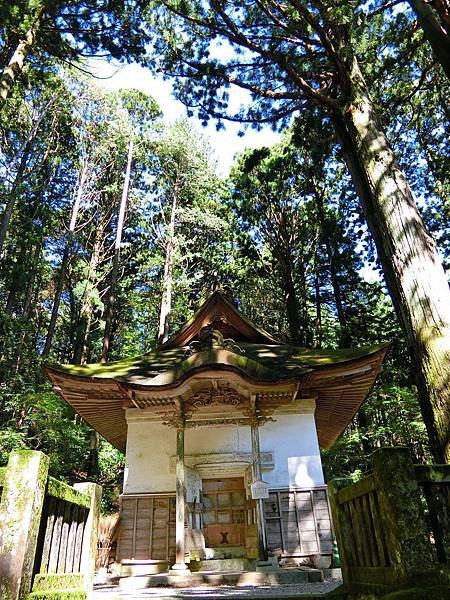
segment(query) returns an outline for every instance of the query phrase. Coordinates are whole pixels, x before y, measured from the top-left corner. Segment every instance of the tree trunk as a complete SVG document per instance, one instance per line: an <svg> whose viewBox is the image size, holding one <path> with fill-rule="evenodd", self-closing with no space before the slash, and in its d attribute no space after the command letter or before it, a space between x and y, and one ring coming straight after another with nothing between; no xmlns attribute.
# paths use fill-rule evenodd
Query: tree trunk
<svg viewBox="0 0 450 600"><path fill-rule="evenodd" d="M1 256L7 231L12 215L16 199L17 192L22 182L25 170L30 153L32 142L36 136L40 125L47 113L54 99L50 99L44 106L35 122L28 133L26 138L12 163L9 167L10 171L18 161L17 169L13 183L7 193L8 197L0 226L0 256Z"/></svg>
<svg viewBox="0 0 450 600"><path fill-rule="evenodd" d="M433 240L426 230L407 182L396 161L385 135L379 126L377 117L355 58L351 72L353 100L343 113L334 112L333 120L367 219L368 225L372 233L391 297L408 344L419 394L419 400L434 459L439 463L450 461L450 293L446 277Z"/></svg>
<svg viewBox="0 0 450 600"><path fill-rule="evenodd" d="M44 13L44 8L42 5L30 27L19 40L15 50L8 64L4 69L0 78L0 104L6 101L16 80L17 75L22 73L25 60L31 49L35 41L36 37L41 25L41 20Z"/></svg>
<svg viewBox="0 0 450 600"><path fill-rule="evenodd" d="M172 198L171 215L168 239L166 247L166 251L164 271L163 282L163 290L161 302L160 313L158 337L158 342L161 346L168 339L169 323L169 319L171 308L173 280L174 253L175 249L175 221L177 202L177 190L175 189Z"/></svg>
<svg viewBox="0 0 450 600"><path fill-rule="evenodd" d="M289 265L283 263L282 267L283 279L284 296L289 328L290 342L294 345L303 345L305 341L302 332L302 325L300 319L298 303L296 295L295 287L292 275L292 271Z"/></svg>
<svg viewBox="0 0 450 600"><path fill-rule="evenodd" d="M55 331L61 297L63 289L67 267L71 252L77 218L83 194L84 186L87 174L87 166L85 163L81 171L79 181L77 185L78 188L72 210L67 239L65 246L59 274L52 310L50 321L48 328L45 344L42 354L43 359L48 357L51 347Z"/></svg>
<svg viewBox="0 0 450 600"><path fill-rule="evenodd" d="M92 430L90 436L90 447L89 454L87 462L87 471L86 476L89 481L97 481L99 474L99 457L100 437L97 431Z"/></svg>
<svg viewBox="0 0 450 600"><path fill-rule="evenodd" d="M110 280L108 297L106 305L105 318L105 326L102 351L101 362L106 363L108 359L108 354L110 346L110 342L114 307L118 272L120 256L120 248L129 190L131 166L133 154L133 141L131 138L129 143L127 163L118 218L115 243L115 247Z"/></svg>
<svg viewBox="0 0 450 600"><path fill-rule="evenodd" d="M316 193L315 196L321 232L321 236L327 252L331 281L335 303L340 330L339 335L339 340L340 346L345 347L349 346L351 342L348 330L347 320L343 303L337 269L336 260L336 252L330 240L327 230L325 213L323 199L320 193Z"/></svg>
<svg viewBox="0 0 450 600"><path fill-rule="evenodd" d="M21 366L22 358L22 351L29 332L26 325L30 317L35 281L38 270L38 265L42 250L42 240L39 240L36 245L32 263L32 268L29 276L21 318L23 325L21 334L17 345L14 370L17 374Z"/></svg>
<svg viewBox="0 0 450 600"><path fill-rule="evenodd" d="M11 284L11 286L8 293L7 300L5 307L5 313L9 315L12 315L16 302L16 298L18 291L18 286L16 278Z"/></svg>
<svg viewBox="0 0 450 600"><path fill-rule="evenodd" d="M441 65L448 78L450 79L450 43L449 30L446 31L446 26L449 27L448 23L439 23L438 14L430 4L421 0L407 0L416 15L419 24L423 31L426 38L431 46L434 55L436 59Z"/></svg>
<svg viewBox="0 0 450 600"><path fill-rule="evenodd" d="M321 302L320 285L317 254L315 260L315 271L314 278L315 298L316 314L315 327L315 348L322 348L322 317Z"/></svg>
<svg viewBox="0 0 450 600"><path fill-rule="evenodd" d="M106 223L100 223L97 229L95 242L91 256L87 278L86 287L80 310L79 321L79 325L73 359L74 364L85 364L87 359L89 336L92 324L93 308L92 303L95 284L95 278L100 260L100 256L103 244Z"/></svg>

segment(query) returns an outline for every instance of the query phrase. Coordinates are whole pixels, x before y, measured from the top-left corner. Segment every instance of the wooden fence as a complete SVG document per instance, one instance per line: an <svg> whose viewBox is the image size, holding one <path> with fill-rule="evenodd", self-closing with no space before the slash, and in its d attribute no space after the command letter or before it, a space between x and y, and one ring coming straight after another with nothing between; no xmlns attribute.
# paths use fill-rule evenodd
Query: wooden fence
<svg viewBox="0 0 450 600"><path fill-rule="evenodd" d="M450 584L450 465L437 465L419 466L413 464L407 448L382 448L372 455L373 473L356 483L346 479L334 479L328 485L329 498L340 555L344 582L351 591L357 593L380 593L417 586L446 585Z"/></svg>
<svg viewBox="0 0 450 600"><path fill-rule="evenodd" d="M73 590L74 597L80 598L93 582L97 544L97 532L101 495L101 487L92 483L77 484L73 487L48 476L49 458L40 452L30 451L11 452L7 468L0 470L1 501L0 508L0 599L19 600L39 595L43 590L56 589Z"/></svg>

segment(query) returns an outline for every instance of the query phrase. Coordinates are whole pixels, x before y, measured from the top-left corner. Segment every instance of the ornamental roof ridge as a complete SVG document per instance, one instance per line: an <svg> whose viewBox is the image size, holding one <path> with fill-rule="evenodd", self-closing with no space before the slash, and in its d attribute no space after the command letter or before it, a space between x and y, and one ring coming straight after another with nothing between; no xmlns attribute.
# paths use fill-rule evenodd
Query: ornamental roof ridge
<svg viewBox="0 0 450 600"><path fill-rule="evenodd" d="M194 340L205 326L212 326L214 330L224 331L227 327L239 334L246 341L255 343L280 344L273 336L263 329L257 326L241 313L235 305L221 292L216 289L200 306L191 318L182 326L180 330L159 347L162 350L190 345L188 344Z"/></svg>

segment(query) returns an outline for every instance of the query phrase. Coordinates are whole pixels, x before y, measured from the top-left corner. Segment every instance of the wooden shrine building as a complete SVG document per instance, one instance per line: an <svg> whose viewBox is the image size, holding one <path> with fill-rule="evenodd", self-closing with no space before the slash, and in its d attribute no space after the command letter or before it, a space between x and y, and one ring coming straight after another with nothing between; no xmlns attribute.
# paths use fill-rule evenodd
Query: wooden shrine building
<svg viewBox="0 0 450 600"><path fill-rule="evenodd" d="M268 553L285 556L302 556L332 553L331 526L319 448L328 448L343 431L371 389L384 361L387 345L339 350L307 349L280 344L272 336L246 319L222 293L215 291L180 331L155 351L139 357L106 364L45 367L54 388L98 432L126 454L118 560L171 561L174 570L184 572L190 559L239 556L253 559Z"/></svg>

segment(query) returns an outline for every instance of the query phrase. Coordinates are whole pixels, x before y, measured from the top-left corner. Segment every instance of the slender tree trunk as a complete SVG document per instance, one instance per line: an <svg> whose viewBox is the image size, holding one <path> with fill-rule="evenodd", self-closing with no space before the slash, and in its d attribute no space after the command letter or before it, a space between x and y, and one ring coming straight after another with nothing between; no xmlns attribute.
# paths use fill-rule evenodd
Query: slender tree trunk
<svg viewBox="0 0 450 600"><path fill-rule="evenodd" d="M297 297L291 269L287 259L282 265L282 271L284 295L286 310L288 321L290 342L294 345L303 345L305 342L302 332L302 324L300 318Z"/></svg>
<svg viewBox="0 0 450 600"><path fill-rule="evenodd" d="M24 153L21 158L12 187L8 192L8 196L0 227L0 256L2 255L4 243L6 238L7 229L9 225L13 212L17 194L17 191L21 184L28 158L28 153Z"/></svg>
<svg viewBox="0 0 450 600"><path fill-rule="evenodd" d="M116 234L114 254L110 279L108 299L107 299L105 315L105 326L101 362L106 363L108 359L108 354L109 350L116 290L120 256L120 248L126 209L127 205L130 182L130 176L133 153L133 141L131 138L129 142L127 163L119 211Z"/></svg>
<svg viewBox="0 0 450 600"><path fill-rule="evenodd" d="M322 347L322 318L320 286L319 273L317 256L316 254L315 261L315 270L314 279L315 299L316 312L315 327L315 347L320 348Z"/></svg>
<svg viewBox="0 0 450 600"><path fill-rule="evenodd" d="M73 360L74 364L85 364L87 359L89 337L92 323L93 311L93 307L92 303L95 285L95 279L100 260L100 256L103 245L103 241L106 224L103 223L98 226L96 233L96 238L91 256L87 278L86 289L80 311L79 320L80 322L76 338L76 342Z"/></svg>
<svg viewBox="0 0 450 600"><path fill-rule="evenodd" d="M86 473L88 480L97 480L99 473L99 457L100 437L97 431L92 430L90 436L90 447L88 460L87 465L87 473Z"/></svg>
<svg viewBox="0 0 450 600"><path fill-rule="evenodd" d="M161 302L160 313L158 337L158 343L162 344L168 339L169 323L169 319L171 308L172 298L173 276L174 257L175 247L175 222L177 203L177 189L175 189L172 198L171 214L166 251L163 281L163 290Z"/></svg>
<svg viewBox="0 0 450 600"><path fill-rule="evenodd" d="M69 226L68 233L60 269L52 310L50 321L48 329L44 348L42 354L43 359L48 357L51 347L55 331L61 297L64 286L65 277L73 243L75 228L82 197L87 174L87 166L85 163L82 168L77 186L77 191L72 209L71 218Z"/></svg>
<svg viewBox="0 0 450 600"><path fill-rule="evenodd" d="M351 342L348 330L347 320L343 303L336 263L336 252L332 244L327 230L325 213L323 199L320 193L316 193L315 196L321 232L321 236L326 249L330 272L330 276L333 292L340 330L339 335L339 342L341 346L345 347L349 346Z"/></svg>
<svg viewBox="0 0 450 600"><path fill-rule="evenodd" d="M450 38L449 33L450 25L448 8L446 15L441 15L444 22L440 23L438 14L430 3L419 0L408 0L408 2L415 13L419 24L424 32L426 38L430 44L434 55L436 59L441 65L448 78L450 79Z"/></svg>
<svg viewBox="0 0 450 600"><path fill-rule="evenodd" d="M14 370L16 374L21 367L22 357L22 352L27 336L29 332L26 327L26 323L28 322L30 315L35 281L38 270L38 265L42 250L42 239L36 245L29 280L27 286L21 318L23 325L22 331L17 345Z"/></svg>
<svg viewBox="0 0 450 600"><path fill-rule="evenodd" d="M27 163L30 155L31 145L36 136L41 123L54 100L50 99L44 106L35 122L30 129L24 142L14 160L12 165L10 165L10 170L15 168L14 163L18 163L16 172L13 183L7 193L8 197L2 218L0 228L0 257L2 253L7 231L13 212L18 190L22 182Z"/></svg>
<svg viewBox="0 0 450 600"><path fill-rule="evenodd" d="M351 73L353 100L344 112L333 114L336 131L343 147L352 176L363 206L368 225L372 233L391 297L410 350L423 418L426 425L434 458L439 463L450 461L450 293L446 277L433 240L426 230L411 191L380 126L358 65L355 58Z"/></svg>
<svg viewBox="0 0 450 600"><path fill-rule="evenodd" d="M11 91L17 77L23 70L24 63L27 56L32 48L41 25L41 20L44 13L44 7L41 6L36 16L29 29L22 35L8 64L4 69L0 77L0 105L6 101Z"/></svg>
<svg viewBox="0 0 450 600"><path fill-rule="evenodd" d="M7 298L7 301L5 306L5 310L6 314L11 315L13 312L15 306L17 293L18 292L18 288L16 280L14 280L11 285Z"/></svg>

